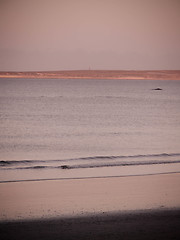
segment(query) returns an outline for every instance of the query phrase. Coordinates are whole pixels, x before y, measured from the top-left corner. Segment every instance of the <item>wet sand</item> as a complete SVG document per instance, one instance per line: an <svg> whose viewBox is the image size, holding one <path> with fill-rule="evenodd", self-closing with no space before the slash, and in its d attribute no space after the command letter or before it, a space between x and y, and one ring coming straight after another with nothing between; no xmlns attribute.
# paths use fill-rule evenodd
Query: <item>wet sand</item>
<svg viewBox="0 0 180 240"><path fill-rule="evenodd" d="M21 182L7 183L0 183L0 220L50 218L55 217L78 216L101 213L106 212L106 213L130 210L169 208L180 207L180 173L174 174L163 174L139 176L115 177L101 178L79 179L58 180L48 181Z"/></svg>
<svg viewBox="0 0 180 240"><path fill-rule="evenodd" d="M2 239L177 239L180 235L180 189L179 185L180 181L180 174L168 174L148 176L116 177L112 178L78 179L70 180L30 182L0 183L0 230Z"/></svg>

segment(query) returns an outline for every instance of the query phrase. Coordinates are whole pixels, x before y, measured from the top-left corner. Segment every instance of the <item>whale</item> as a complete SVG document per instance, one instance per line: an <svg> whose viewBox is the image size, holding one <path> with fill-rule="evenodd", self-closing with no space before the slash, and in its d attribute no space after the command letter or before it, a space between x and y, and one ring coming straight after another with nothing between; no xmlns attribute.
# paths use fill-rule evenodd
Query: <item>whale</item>
<svg viewBox="0 0 180 240"><path fill-rule="evenodd" d="M154 88L156 89L151 89L154 90L163 90L160 88Z"/></svg>

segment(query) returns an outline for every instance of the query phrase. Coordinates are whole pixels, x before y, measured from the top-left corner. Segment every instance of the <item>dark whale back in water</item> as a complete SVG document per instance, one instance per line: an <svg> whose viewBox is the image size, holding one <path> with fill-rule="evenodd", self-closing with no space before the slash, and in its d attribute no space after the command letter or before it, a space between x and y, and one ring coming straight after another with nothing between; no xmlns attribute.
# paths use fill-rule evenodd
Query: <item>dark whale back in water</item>
<svg viewBox="0 0 180 240"><path fill-rule="evenodd" d="M160 88L154 88L156 89L151 89L154 90L163 90Z"/></svg>

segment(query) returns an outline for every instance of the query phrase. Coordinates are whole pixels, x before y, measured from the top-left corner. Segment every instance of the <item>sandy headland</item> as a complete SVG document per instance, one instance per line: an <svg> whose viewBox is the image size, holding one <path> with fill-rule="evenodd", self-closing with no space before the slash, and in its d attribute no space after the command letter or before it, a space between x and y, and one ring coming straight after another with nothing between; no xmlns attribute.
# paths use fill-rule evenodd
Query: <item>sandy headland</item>
<svg viewBox="0 0 180 240"><path fill-rule="evenodd" d="M21 72L0 72L0 78L49 78L70 79L132 79L163 80L180 80L180 70L163 70L141 71L137 71L131 70L133 71L123 70L72 70L70 71L43 71Z"/></svg>

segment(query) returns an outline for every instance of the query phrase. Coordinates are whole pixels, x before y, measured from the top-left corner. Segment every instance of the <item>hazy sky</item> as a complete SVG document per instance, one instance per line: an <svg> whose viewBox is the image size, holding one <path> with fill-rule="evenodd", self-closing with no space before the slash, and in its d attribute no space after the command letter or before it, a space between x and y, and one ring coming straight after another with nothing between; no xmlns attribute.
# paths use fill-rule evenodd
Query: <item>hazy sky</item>
<svg viewBox="0 0 180 240"><path fill-rule="evenodd" d="M180 0L0 0L0 71L52 70L77 69L118 69L180 69Z"/></svg>

